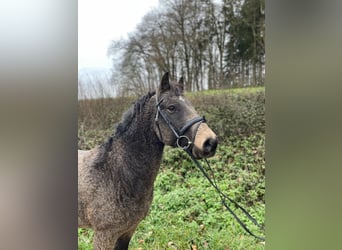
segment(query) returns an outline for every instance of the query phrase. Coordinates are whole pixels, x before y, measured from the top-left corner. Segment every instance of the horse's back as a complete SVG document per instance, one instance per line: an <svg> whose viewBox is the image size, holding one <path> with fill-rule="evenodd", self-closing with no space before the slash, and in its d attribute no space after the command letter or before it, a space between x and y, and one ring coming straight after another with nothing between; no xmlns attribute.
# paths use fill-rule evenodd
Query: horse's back
<svg viewBox="0 0 342 250"><path fill-rule="evenodd" d="M78 182L79 194L81 190L82 192L82 187L86 188L90 188L90 187L92 183L92 179L95 178L93 169L99 156L99 149L100 148L96 147L90 150L78 150Z"/></svg>
<svg viewBox="0 0 342 250"><path fill-rule="evenodd" d="M78 164L79 166L81 162L82 163L84 159L88 154L89 156L89 154L91 150L78 150Z"/></svg>
<svg viewBox="0 0 342 250"><path fill-rule="evenodd" d="M91 150L78 150L78 156L80 156L84 155Z"/></svg>
<svg viewBox="0 0 342 250"><path fill-rule="evenodd" d="M94 188L90 169L93 163L96 156L97 151L95 147L94 149L90 150L78 150L78 227L90 227L89 219L86 212L88 204L93 199L92 195L94 192Z"/></svg>
<svg viewBox="0 0 342 250"><path fill-rule="evenodd" d="M97 147L90 150L78 150L78 168L80 172L80 168L87 166L89 166L93 164L94 163L94 159L97 157L98 153L98 149Z"/></svg>

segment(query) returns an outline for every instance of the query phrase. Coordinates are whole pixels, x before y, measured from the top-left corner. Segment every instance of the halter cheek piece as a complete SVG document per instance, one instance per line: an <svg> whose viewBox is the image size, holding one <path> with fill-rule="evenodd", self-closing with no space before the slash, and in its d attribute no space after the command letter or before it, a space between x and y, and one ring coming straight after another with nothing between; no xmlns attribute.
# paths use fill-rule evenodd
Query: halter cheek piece
<svg viewBox="0 0 342 250"><path fill-rule="evenodd" d="M156 104L157 110L155 120L156 123L159 131L160 139L163 140L162 138L162 134L160 129L158 121L159 121L159 115L161 116L176 137L177 138L176 142L177 146L183 149L187 149L191 147L193 143L188 137L184 135L188 129L194 125L194 124L199 123L196 130L195 137L199 126L202 122L206 122L205 117L198 117L194 118L189 121L179 129L175 128L171 121L166 114L160 107L160 105L163 101L163 99L162 98L159 102L157 95L156 97Z"/></svg>

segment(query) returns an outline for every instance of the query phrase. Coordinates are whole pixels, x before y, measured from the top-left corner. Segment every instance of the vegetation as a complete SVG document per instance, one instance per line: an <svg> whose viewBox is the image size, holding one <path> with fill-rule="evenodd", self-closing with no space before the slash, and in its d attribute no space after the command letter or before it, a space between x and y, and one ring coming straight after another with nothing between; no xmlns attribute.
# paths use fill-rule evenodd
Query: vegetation
<svg viewBox="0 0 342 250"><path fill-rule="evenodd" d="M160 171L155 183L154 199L148 216L142 221L133 237L130 245L131 249L223 249L264 249L264 243L257 240L247 234L222 205L217 194L201 173L182 150L166 147ZM265 213L265 112L264 108L265 98L264 87L222 91L213 90L189 94L189 98L199 112L207 117L208 123L219 136L219 144L216 155L208 160L213 170L208 172L213 174L221 190L248 210L260 223L264 223ZM134 98L83 100L79 102L79 148L88 149L104 141L113 131L113 124L121 118L121 113L130 106ZM92 241L93 231L86 229L79 229L79 249L92 249ZM248 220L243 219L256 234L262 234ZM237 211L238 215L244 218L242 214ZM99 109L106 108L102 113Z"/></svg>

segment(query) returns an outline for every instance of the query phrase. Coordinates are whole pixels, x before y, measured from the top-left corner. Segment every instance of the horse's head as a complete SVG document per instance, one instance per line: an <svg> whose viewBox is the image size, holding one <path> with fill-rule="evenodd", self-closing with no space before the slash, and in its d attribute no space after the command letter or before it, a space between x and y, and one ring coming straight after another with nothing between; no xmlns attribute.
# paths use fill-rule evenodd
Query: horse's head
<svg viewBox="0 0 342 250"><path fill-rule="evenodd" d="M189 149L196 158L207 158L214 155L218 144L216 134L210 129L205 120L204 117L200 117L192 105L183 95L183 91L184 87L183 78L180 79L178 83L169 81L169 74L165 73L163 77L158 91L156 95L156 105L157 109L156 116L156 133L162 142L167 145Z"/></svg>

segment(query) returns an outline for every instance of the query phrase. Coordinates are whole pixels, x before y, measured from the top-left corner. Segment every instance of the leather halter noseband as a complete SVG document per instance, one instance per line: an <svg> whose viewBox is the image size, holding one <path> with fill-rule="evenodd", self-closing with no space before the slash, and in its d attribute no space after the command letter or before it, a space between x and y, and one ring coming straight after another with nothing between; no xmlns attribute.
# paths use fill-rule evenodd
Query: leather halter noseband
<svg viewBox="0 0 342 250"><path fill-rule="evenodd" d="M157 110L155 120L156 123L159 131L160 139L163 140L162 138L162 134L160 129L158 121L159 121L159 115L160 115L176 137L177 138L176 142L177 146L183 149L187 149L191 147L193 143L188 137L184 135L188 129L194 125L194 124L199 123L199 124L196 130L195 136L196 136L197 130L200 124L204 122L205 123L206 121L204 115L203 117L199 116L194 118L190 120L184 125L180 128L178 129L173 125L171 121L166 114L160 107L160 105L163 101L163 99L159 100L158 102L158 97L156 93L156 104Z"/></svg>

